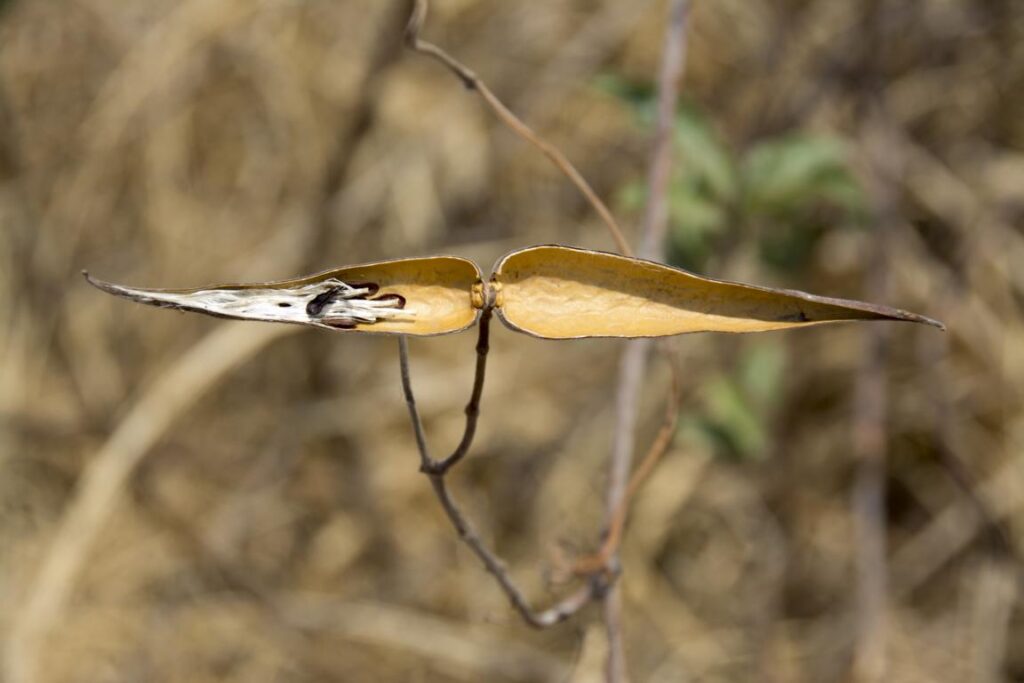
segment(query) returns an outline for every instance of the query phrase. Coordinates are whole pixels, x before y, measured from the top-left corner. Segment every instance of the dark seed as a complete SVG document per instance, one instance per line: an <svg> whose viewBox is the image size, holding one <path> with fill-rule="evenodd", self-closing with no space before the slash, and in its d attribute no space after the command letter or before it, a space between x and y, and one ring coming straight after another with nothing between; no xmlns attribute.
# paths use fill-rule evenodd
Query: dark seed
<svg viewBox="0 0 1024 683"><path fill-rule="evenodd" d="M332 287L318 295L308 302L306 309L306 313L312 317L319 316L324 308L334 297L341 289L337 287Z"/></svg>
<svg viewBox="0 0 1024 683"><path fill-rule="evenodd" d="M332 327L339 329L355 329L357 325L356 322L346 319L326 319L322 322Z"/></svg>
<svg viewBox="0 0 1024 683"><path fill-rule="evenodd" d="M387 294L373 300L380 302L390 302L395 308L403 309L406 304L406 298L398 294Z"/></svg>
<svg viewBox="0 0 1024 683"><path fill-rule="evenodd" d="M363 283L351 283L348 285L355 289L367 289L368 291L365 296L372 296L376 294L379 290L379 285L375 283L369 282Z"/></svg>

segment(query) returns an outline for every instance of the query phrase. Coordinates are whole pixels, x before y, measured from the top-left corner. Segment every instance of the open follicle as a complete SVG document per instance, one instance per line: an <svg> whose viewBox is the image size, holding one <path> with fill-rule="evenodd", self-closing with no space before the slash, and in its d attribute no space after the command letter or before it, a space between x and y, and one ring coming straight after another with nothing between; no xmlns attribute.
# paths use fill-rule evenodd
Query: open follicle
<svg viewBox="0 0 1024 683"><path fill-rule="evenodd" d="M131 288L90 279L92 284L110 293L142 303L240 319L301 324L332 329L425 336L458 332L475 324L484 309L494 309L498 318L513 330L544 339L664 337L696 332L761 332L848 321L904 321L943 326L930 318L887 306L713 279L655 262L561 245L543 245L517 250L500 259L486 284L474 263L452 256L405 259L348 267L295 280L245 285L227 285L185 290L156 290Z"/></svg>

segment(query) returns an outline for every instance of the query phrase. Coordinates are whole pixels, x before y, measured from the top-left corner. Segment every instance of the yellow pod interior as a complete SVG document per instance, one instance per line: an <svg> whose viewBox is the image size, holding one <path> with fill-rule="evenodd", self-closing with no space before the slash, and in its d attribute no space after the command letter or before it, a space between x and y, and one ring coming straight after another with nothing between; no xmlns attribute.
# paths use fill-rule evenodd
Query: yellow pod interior
<svg viewBox="0 0 1024 683"><path fill-rule="evenodd" d="M499 317L512 328L534 336L550 339L569 339L589 337L655 337L707 331L740 333L776 330L846 320L903 320L940 325L929 319L900 310L861 302L835 299L788 290L777 290L706 278L661 264L607 253L554 245L531 247L511 253L498 262L493 275Z"/></svg>
<svg viewBox="0 0 1024 683"><path fill-rule="evenodd" d="M472 304L472 289L481 281L480 269L471 261L459 257L441 256L436 257L404 259L344 268L332 272L333 277L346 281L369 281L379 285L379 297L395 293L405 298L404 310L410 314L409 320L384 320L370 324L357 324L356 329L361 331L428 336L457 332L475 325L480 311Z"/></svg>

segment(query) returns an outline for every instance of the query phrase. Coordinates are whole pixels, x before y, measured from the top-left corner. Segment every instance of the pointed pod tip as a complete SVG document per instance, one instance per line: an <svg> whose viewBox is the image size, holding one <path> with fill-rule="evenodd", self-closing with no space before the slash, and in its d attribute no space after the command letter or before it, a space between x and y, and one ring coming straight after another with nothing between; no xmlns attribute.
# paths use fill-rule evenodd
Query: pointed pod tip
<svg viewBox="0 0 1024 683"><path fill-rule="evenodd" d="M110 294L123 296L123 293L120 287L111 283L93 277L87 270L83 269L81 273L88 283L100 290Z"/></svg>
<svg viewBox="0 0 1024 683"><path fill-rule="evenodd" d="M901 310L899 318L906 321L928 325L939 329L944 332L947 330L946 325L941 321L923 315Z"/></svg>

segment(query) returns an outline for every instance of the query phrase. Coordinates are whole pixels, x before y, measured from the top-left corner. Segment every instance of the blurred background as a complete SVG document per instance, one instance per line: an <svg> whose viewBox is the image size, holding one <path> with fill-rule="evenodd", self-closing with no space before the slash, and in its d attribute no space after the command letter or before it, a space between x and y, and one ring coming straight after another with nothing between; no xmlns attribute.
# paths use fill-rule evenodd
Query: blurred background
<svg viewBox="0 0 1024 683"><path fill-rule="evenodd" d="M132 305L87 287L78 271L138 286L171 287L274 279L378 259L446 253L473 258L485 269L512 248L549 241L612 250L606 231L570 184L437 65L402 49L407 0L7 0L0 4L0 526L0 631L9 681L599 681L603 646L599 609L590 609L549 632L529 631L450 528L422 475L401 396L395 340L222 321ZM636 681L1024 681L1024 610L1019 600L1024 517L1024 4L1012 0L695 2L674 144L678 161L670 190L669 261L707 275L886 303L941 318L949 332L911 325L841 326L741 337L694 335L678 339L685 380L681 423L672 448L636 504L622 558L629 670ZM470 65L510 107L573 160L636 238L642 207L666 6L653 0L435 0L424 34ZM600 529L620 341L542 342L495 326L479 435L472 456L451 475L455 494L538 606L561 594L556 557L594 549ZM432 445L445 452L458 440L472 377L474 333L411 342L414 382ZM642 396L639 448L657 431L668 384L664 363L654 360ZM869 503L880 482L886 486L880 518Z"/></svg>

